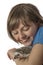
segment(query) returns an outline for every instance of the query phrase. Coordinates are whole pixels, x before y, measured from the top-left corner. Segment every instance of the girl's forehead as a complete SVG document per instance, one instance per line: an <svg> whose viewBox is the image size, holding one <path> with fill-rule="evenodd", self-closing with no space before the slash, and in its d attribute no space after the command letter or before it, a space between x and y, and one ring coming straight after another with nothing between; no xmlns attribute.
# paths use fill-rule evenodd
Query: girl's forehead
<svg viewBox="0 0 43 65"><path fill-rule="evenodd" d="M18 25L17 29L20 28L27 26L35 26L34 25L34 23L32 22L28 22L28 25L24 22L23 24L23 22L19 22L19 27ZM24 23L25 23L25 24L24 25Z"/></svg>
<svg viewBox="0 0 43 65"><path fill-rule="evenodd" d="M20 28L24 26L26 26L21 22L20 21L18 28Z"/></svg>
<svg viewBox="0 0 43 65"><path fill-rule="evenodd" d="M19 25L21 26L25 26L34 25L32 24L36 25L32 22L34 21L28 21L28 23L26 22L20 22Z"/></svg>
<svg viewBox="0 0 43 65"><path fill-rule="evenodd" d="M21 19L17 20L16 21L13 29L16 30L16 29L21 28L27 26L34 26L34 25L33 21L28 20L27 22L25 19L25 21Z"/></svg>

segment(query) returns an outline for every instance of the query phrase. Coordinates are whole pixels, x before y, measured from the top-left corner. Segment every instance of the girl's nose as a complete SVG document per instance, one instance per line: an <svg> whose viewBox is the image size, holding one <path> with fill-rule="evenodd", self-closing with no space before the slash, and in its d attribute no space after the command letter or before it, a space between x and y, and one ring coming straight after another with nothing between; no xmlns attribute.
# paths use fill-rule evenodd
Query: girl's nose
<svg viewBox="0 0 43 65"><path fill-rule="evenodd" d="M26 39L28 37L24 34L19 34L19 40L21 40L21 41Z"/></svg>
<svg viewBox="0 0 43 65"><path fill-rule="evenodd" d="M22 32L20 35L19 33L19 39L22 40L23 36Z"/></svg>

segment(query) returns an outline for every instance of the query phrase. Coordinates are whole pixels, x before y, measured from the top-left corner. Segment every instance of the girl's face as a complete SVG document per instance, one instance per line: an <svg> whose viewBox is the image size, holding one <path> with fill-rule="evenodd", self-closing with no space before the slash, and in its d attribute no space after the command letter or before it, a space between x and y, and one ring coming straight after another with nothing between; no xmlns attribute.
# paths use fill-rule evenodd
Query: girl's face
<svg viewBox="0 0 43 65"><path fill-rule="evenodd" d="M11 32L13 36L17 41L18 42L19 42L25 45L31 45L35 34L37 30L38 26L35 24L31 22L30 21L28 26L24 25L20 22L20 23L17 29L12 30L12 32Z"/></svg>

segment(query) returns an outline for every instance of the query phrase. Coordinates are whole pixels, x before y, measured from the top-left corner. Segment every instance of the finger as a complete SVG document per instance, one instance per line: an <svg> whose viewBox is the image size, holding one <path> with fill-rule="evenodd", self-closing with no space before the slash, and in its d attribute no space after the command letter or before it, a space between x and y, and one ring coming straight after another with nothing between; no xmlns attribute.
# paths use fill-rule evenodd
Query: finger
<svg viewBox="0 0 43 65"><path fill-rule="evenodd" d="M7 53L8 58L11 60L9 53Z"/></svg>

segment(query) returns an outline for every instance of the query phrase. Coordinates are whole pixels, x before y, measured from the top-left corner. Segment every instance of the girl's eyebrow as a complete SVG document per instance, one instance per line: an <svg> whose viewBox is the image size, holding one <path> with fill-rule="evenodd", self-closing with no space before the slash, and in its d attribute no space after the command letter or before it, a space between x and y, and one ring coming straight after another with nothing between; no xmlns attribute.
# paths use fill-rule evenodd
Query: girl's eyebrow
<svg viewBox="0 0 43 65"><path fill-rule="evenodd" d="M28 27L32 25L23 25L23 28L22 26L21 31L24 27ZM19 26L15 28L13 29L16 30L20 27Z"/></svg>
<svg viewBox="0 0 43 65"><path fill-rule="evenodd" d="M31 25L24 25L21 29L21 30L25 27L29 27Z"/></svg>
<svg viewBox="0 0 43 65"><path fill-rule="evenodd" d="M18 29L19 27L20 26L16 27L15 26L14 30ZM23 28L27 25L23 25L23 27L21 28Z"/></svg>
<svg viewBox="0 0 43 65"><path fill-rule="evenodd" d="M32 25L27 24L29 25L25 25L22 27L28 27Z"/></svg>
<svg viewBox="0 0 43 65"><path fill-rule="evenodd" d="M15 27L14 30L15 30L19 29L19 25L16 29ZM20 29L22 30L26 25L22 25L24 26Z"/></svg>

